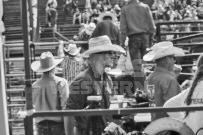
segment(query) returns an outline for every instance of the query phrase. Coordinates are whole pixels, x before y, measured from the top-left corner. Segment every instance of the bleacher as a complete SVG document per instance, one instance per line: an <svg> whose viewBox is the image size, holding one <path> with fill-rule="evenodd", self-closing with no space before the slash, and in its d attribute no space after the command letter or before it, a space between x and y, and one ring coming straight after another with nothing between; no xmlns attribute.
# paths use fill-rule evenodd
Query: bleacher
<svg viewBox="0 0 203 135"><path fill-rule="evenodd" d="M13 50L11 49L5 53L5 64L6 74L5 76L8 83L7 86L8 104L9 120L10 125L12 126L13 132L15 132L15 135L24 135L23 123L22 119L18 119L14 117L17 111L25 108L25 95L24 86L25 88L24 79L24 65L22 65L23 60L11 59L10 57L12 52L21 51L23 54L23 49L21 46L21 49L17 48ZM22 44L22 27L20 5L20 0L10 0L8 1L4 1L4 12L6 32L5 30L4 34L6 37L6 43L9 44L17 45L18 43ZM59 14L57 23L58 25L58 32L67 38L70 39L76 34L78 33L79 25L72 25L72 17L65 17L62 6L62 0L58 0L58 7L57 9ZM40 36L40 42L51 42L55 41L54 34L52 29L46 28L45 17L45 5L47 0L39 0L39 17L40 25L42 29ZM176 41L172 41L178 46L184 47L188 50L194 50L189 53L194 53L199 50L197 46L194 51L195 45L198 46L202 44L197 45L201 40L203 36L197 37L191 37L184 40ZM78 5L80 10L84 10L85 0L77 0L79 1ZM199 54L190 55L186 56L193 60L192 61L196 60ZM112 5L116 4L118 0L111 0ZM160 39L164 40L166 35L162 35ZM193 46L188 49L189 45ZM142 0L148 2L150 0ZM190 44L188 45L183 45L184 44ZM152 3L147 3L150 4Z"/></svg>

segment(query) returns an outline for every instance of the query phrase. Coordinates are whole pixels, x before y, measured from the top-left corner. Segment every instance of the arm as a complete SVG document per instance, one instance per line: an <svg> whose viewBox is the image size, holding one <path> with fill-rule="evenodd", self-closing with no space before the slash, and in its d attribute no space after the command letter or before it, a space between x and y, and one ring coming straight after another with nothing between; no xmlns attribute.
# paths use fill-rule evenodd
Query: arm
<svg viewBox="0 0 203 135"><path fill-rule="evenodd" d="M59 42L58 50L57 51L57 55L61 58L63 58L65 56L63 48L64 43L61 39Z"/></svg>
<svg viewBox="0 0 203 135"><path fill-rule="evenodd" d="M127 21L126 23L127 19L126 21L126 16L124 12L124 7L121 12L120 21L120 25L121 37L120 41L121 39L120 43L123 48L124 46L124 45L127 35Z"/></svg>
<svg viewBox="0 0 203 135"><path fill-rule="evenodd" d="M148 15L147 13L147 18L150 18L148 20L149 26L148 24L149 30L148 32L151 33L149 34L153 36L155 34L156 30L156 28L152 14L149 7L147 7L147 11Z"/></svg>
<svg viewBox="0 0 203 135"><path fill-rule="evenodd" d="M165 103L163 107L181 107L182 106L182 102L184 102L185 96L184 96L187 92L185 89L183 92L171 98L167 101ZM168 112L168 115L171 117L178 119L180 119L180 120L184 118L184 116L185 116L183 112Z"/></svg>
<svg viewBox="0 0 203 135"><path fill-rule="evenodd" d="M181 92L181 89L179 84L176 79L177 78L172 78L169 80L165 80L167 81L163 82L164 84L162 89L163 93L163 101L165 102L172 97L176 96L177 95Z"/></svg>
<svg viewBox="0 0 203 135"><path fill-rule="evenodd" d="M103 27L101 26L102 22L100 22L98 23L91 36L91 38L97 37L100 36L101 28ZM100 28L101 27L101 28Z"/></svg>
<svg viewBox="0 0 203 135"><path fill-rule="evenodd" d="M64 116L64 127L66 135L73 135L74 133L74 117L70 116L66 116L65 118Z"/></svg>

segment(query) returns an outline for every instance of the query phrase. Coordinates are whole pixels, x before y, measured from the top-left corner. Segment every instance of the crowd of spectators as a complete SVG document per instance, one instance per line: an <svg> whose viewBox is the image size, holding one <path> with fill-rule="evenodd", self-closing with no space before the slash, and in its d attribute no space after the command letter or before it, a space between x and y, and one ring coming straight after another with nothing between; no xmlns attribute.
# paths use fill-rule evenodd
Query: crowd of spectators
<svg viewBox="0 0 203 135"><path fill-rule="evenodd" d="M169 21L173 22L174 21L195 21L202 20L203 18L203 2L200 0L154 0L154 2L150 5L149 5L155 22ZM121 8L128 4L129 0L117 0L117 4L112 4L110 0L92 0L87 3L86 1L86 5L84 10L80 10L77 6L73 15L73 24L77 24L83 26L84 24L88 25L91 22L97 24L99 20L98 19L100 14L108 11L114 14L115 14L116 18L115 25L116 23L119 27L120 21ZM193 31L197 31L202 30L201 25L201 24L195 25L197 24L184 24L180 25L163 25L161 26L161 30L170 31L174 31L178 32L183 31L188 32ZM173 38L174 36L169 35L167 38Z"/></svg>

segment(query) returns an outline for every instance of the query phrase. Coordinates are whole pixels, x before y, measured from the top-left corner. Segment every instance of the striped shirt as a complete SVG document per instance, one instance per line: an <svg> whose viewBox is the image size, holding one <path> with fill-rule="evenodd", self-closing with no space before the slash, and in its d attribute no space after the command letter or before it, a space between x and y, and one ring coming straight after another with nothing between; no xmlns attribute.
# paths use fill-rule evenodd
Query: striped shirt
<svg viewBox="0 0 203 135"><path fill-rule="evenodd" d="M67 79L69 83L70 82L71 83L74 78L83 70L84 66L83 67L83 62L82 58L79 60L75 60L75 59L68 56L66 56L63 63L63 77Z"/></svg>

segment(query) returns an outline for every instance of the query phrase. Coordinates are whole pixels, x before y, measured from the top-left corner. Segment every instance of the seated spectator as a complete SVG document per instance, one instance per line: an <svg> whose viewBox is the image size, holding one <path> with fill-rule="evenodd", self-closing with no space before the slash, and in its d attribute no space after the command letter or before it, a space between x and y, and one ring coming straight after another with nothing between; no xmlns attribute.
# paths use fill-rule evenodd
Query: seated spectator
<svg viewBox="0 0 203 135"><path fill-rule="evenodd" d="M97 0L91 0L91 7L92 9L96 9L97 3L98 3Z"/></svg>
<svg viewBox="0 0 203 135"><path fill-rule="evenodd" d="M157 20L158 18L158 8L156 2L154 2L151 7L152 15L154 20Z"/></svg>
<svg viewBox="0 0 203 135"><path fill-rule="evenodd" d="M197 15L199 19L203 19L203 3L200 3L198 8L197 11Z"/></svg>
<svg viewBox="0 0 203 135"><path fill-rule="evenodd" d="M65 2L64 11L67 16L71 16L72 10L72 0L65 0Z"/></svg>
<svg viewBox="0 0 203 135"><path fill-rule="evenodd" d="M121 9L118 4L115 4L113 9L112 9L116 16L118 21L120 21Z"/></svg>
<svg viewBox="0 0 203 135"><path fill-rule="evenodd" d="M182 20L182 16L181 15L178 11L179 10L175 10L174 13L174 20Z"/></svg>
<svg viewBox="0 0 203 135"><path fill-rule="evenodd" d="M76 8L76 11L73 16L73 24L81 24L82 16L80 11L79 8Z"/></svg>
<svg viewBox="0 0 203 135"><path fill-rule="evenodd" d="M98 23L98 19L97 19L101 13L100 10L96 9L93 9L90 19L92 23L93 21L96 25Z"/></svg>
<svg viewBox="0 0 203 135"><path fill-rule="evenodd" d="M76 40L81 41L88 41L90 38L92 34L96 27L95 23L92 22L83 26L85 27L80 31L78 35L78 39ZM82 48L81 53L88 49L88 44L81 44L83 45L78 45Z"/></svg>
<svg viewBox="0 0 203 135"><path fill-rule="evenodd" d="M87 7L84 11L84 13L82 13L82 23L89 24L90 20L90 17L91 15L88 8Z"/></svg>
<svg viewBox="0 0 203 135"><path fill-rule="evenodd" d="M78 4L78 0L72 0L72 13L77 12Z"/></svg>
<svg viewBox="0 0 203 135"><path fill-rule="evenodd" d="M57 4L56 0L49 0L46 5L46 22L49 28L50 27L54 27L56 23L57 17L58 14L56 9L57 5Z"/></svg>

